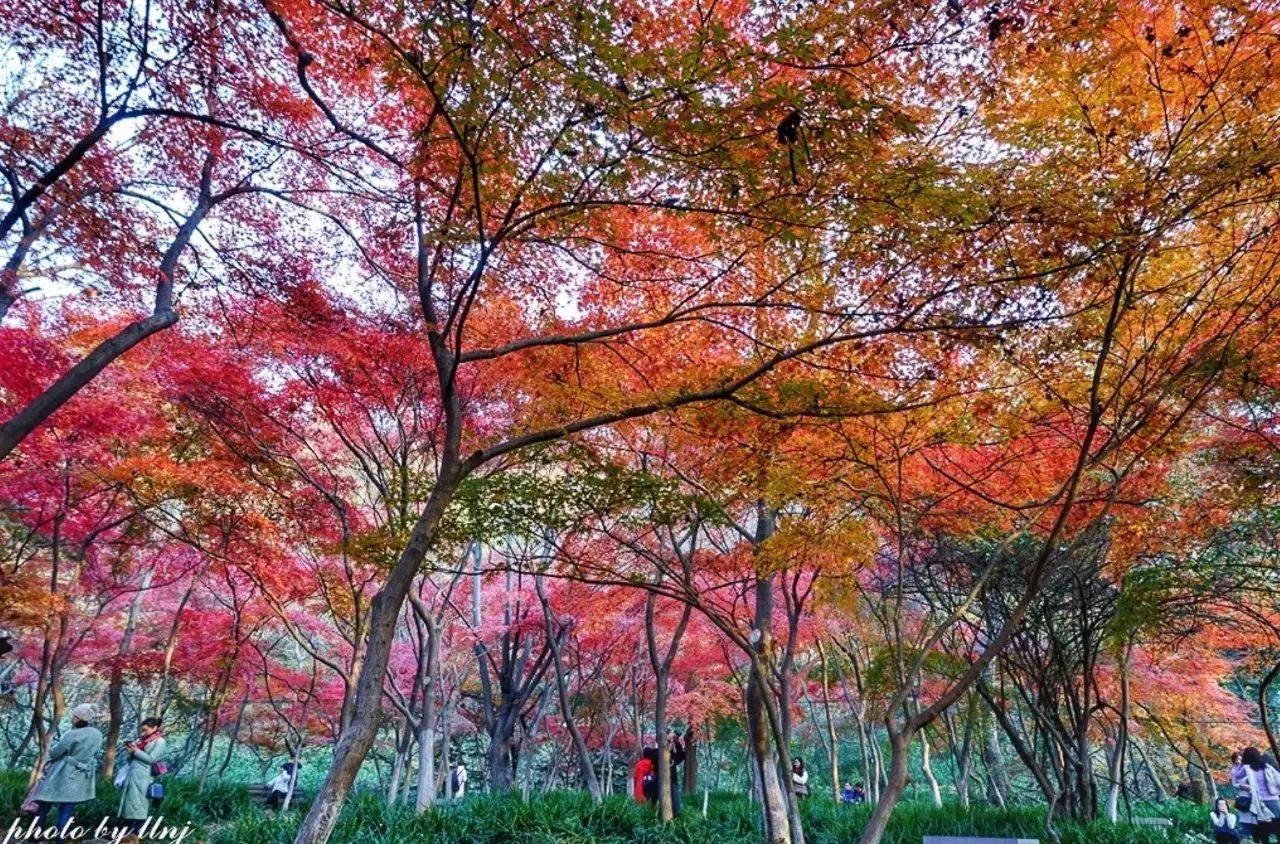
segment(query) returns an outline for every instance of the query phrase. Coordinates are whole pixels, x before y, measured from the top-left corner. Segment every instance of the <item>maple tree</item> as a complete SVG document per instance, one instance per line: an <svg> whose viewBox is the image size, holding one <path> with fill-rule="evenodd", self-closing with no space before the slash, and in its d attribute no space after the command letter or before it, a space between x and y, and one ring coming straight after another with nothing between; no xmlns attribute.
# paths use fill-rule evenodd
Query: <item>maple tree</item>
<svg viewBox="0 0 1280 844"><path fill-rule="evenodd" d="M1260 724L1270 738L1279 626L1266 548L1275 509L1278 105L1273 10L1263 4L1151 4L641 3L554 5L283 0L153 3L15 4L3 42L39 82L7 85L0 160L9 190L0 228L7 263L0 280L0 623L23 634L13 675L30 705L10 760L44 760L70 686L101 688L109 709L108 773L130 715L169 713L190 724L178 761L203 785L243 752L301 759L332 742L332 759L296 840L326 841L369 756L387 800L425 810L451 789L450 754L469 745L491 790L573 781L602 801L648 737L658 750L658 815L675 813L665 731L677 719L691 729L689 789L717 752L717 733L741 729L768 844L806 840L790 772L801 741L824 747L834 796L850 732L875 805L861 841L879 842L916 762L940 805L936 758L947 758L962 804L982 763L989 800L1005 800L1004 741L1055 816L1093 817L1102 801L1114 821L1134 751L1158 790L1174 757L1202 784L1232 735L1193 724L1195 705L1247 720L1254 710L1220 687L1229 672L1250 671ZM1195 661L1198 701L1171 681ZM1247 660L1231 652L1233 631L1254 648Z"/></svg>

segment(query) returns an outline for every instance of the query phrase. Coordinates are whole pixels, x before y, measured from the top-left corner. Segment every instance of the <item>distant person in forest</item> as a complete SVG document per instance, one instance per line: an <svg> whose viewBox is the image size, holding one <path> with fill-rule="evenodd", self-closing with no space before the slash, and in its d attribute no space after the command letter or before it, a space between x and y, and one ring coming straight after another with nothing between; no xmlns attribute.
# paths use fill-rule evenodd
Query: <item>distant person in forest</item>
<svg viewBox="0 0 1280 844"><path fill-rule="evenodd" d="M1252 839L1255 825L1257 818L1251 813L1252 798L1249 791L1244 767L1241 758L1241 753L1237 752L1232 755L1231 761L1232 767L1230 777L1230 783L1237 789L1234 803L1237 814L1237 828L1241 835L1242 839Z"/></svg>
<svg viewBox="0 0 1280 844"><path fill-rule="evenodd" d="M463 760L459 759L451 773L451 790L455 800L461 800L465 795L468 776L467 769Z"/></svg>
<svg viewBox="0 0 1280 844"><path fill-rule="evenodd" d="M1248 810L1253 819L1253 838L1262 844L1272 844L1273 839L1280 844L1280 773L1275 766L1267 764L1261 752L1255 747L1247 747L1241 753L1241 764L1233 771L1232 780L1242 794L1237 800L1248 805Z"/></svg>
<svg viewBox="0 0 1280 844"><path fill-rule="evenodd" d="M862 782L857 782L856 785L850 785L846 783L841 790L840 801L846 804L857 804L864 803L866 799L864 787Z"/></svg>
<svg viewBox="0 0 1280 844"><path fill-rule="evenodd" d="M668 733L669 753L669 774L673 816L678 816L681 811L681 798L679 768L686 760L686 751L684 739L680 734L673 730Z"/></svg>
<svg viewBox="0 0 1280 844"><path fill-rule="evenodd" d="M656 788L656 768L651 753L654 749L646 746L633 767L633 795L636 802L642 803L649 802L649 788Z"/></svg>
<svg viewBox="0 0 1280 844"><path fill-rule="evenodd" d="M268 808L280 808L288 797L292 794L296 780L293 773L294 767L293 762L287 762L282 765L281 772L268 783L269 792L266 804Z"/></svg>
<svg viewBox="0 0 1280 844"><path fill-rule="evenodd" d="M1238 816L1232 812L1226 799L1220 798L1215 801L1214 808L1210 814L1211 828L1215 844L1234 844L1241 840L1241 831L1238 827Z"/></svg>
<svg viewBox="0 0 1280 844"><path fill-rule="evenodd" d="M844 804L851 804L855 803L853 787L850 783L845 783L841 788L839 800Z"/></svg>
<svg viewBox="0 0 1280 844"><path fill-rule="evenodd" d="M809 774L805 766L802 758L797 757L792 764L791 778L792 784L792 790L796 797L800 798L804 798L808 796L809 792L808 784L809 780Z"/></svg>
<svg viewBox="0 0 1280 844"><path fill-rule="evenodd" d="M641 779L641 789L645 802L651 805L656 805L658 800L658 776L660 756L657 746L646 746L642 752L642 758L644 770Z"/></svg>
<svg viewBox="0 0 1280 844"><path fill-rule="evenodd" d="M121 800L117 813L134 833L138 832L149 815L152 804L162 798L162 787L155 779L166 771L163 760L167 748L160 718L151 717L144 720L141 724L139 739L124 744L128 762L121 793Z"/></svg>
<svg viewBox="0 0 1280 844"><path fill-rule="evenodd" d="M89 704L80 704L73 709L71 715L72 728L57 741L50 750L44 773L31 796L38 805L38 814L42 819L56 807L56 825L59 830L65 829L77 805L94 799L96 792L97 755L103 744L102 732L90 724L98 717L95 708Z"/></svg>

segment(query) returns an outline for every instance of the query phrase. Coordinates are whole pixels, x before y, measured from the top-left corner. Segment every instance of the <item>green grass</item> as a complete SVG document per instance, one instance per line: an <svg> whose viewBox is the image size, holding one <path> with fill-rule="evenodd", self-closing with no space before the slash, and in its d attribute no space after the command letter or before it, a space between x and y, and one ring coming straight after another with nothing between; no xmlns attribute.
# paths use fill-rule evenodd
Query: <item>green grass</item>
<svg viewBox="0 0 1280 844"><path fill-rule="evenodd" d="M459 805L444 805L420 817L404 807L387 808L376 793L358 794L348 802L331 840L336 844L396 844L409 841L436 844L618 844L750 844L759 840L759 810L741 794L713 794L707 819L700 816L701 796L688 800L685 815L664 828L649 810L620 795L594 807L584 793L557 792L523 803L517 795L471 795ZM297 811L283 817L253 805L242 786L215 783L198 796L191 781L173 780L162 812L168 824L191 824L199 838L212 844L284 844L290 842L301 816ZM1002 810L980 805L965 811L955 804L937 810L930 805L902 804L892 818L884 844L919 844L926 833L1039 838L1045 842L1043 810L1033 807ZM1174 818L1177 831L1171 834L1101 822L1085 825L1060 822L1057 827L1063 844L1148 844L1190 841L1183 833L1204 831L1205 808L1174 803L1135 808L1134 814ZM847 807L813 797L803 806L807 844L848 844L857 840L871 808ZM25 778L21 772L0 772L0 812L6 829L25 792ZM114 810L115 790L103 783L98 798L76 816L93 824Z"/></svg>

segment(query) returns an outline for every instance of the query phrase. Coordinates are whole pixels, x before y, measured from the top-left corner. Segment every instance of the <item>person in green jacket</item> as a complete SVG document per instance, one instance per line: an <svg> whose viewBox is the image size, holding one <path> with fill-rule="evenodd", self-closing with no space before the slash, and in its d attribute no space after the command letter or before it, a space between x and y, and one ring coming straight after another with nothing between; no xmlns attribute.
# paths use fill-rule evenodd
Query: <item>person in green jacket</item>
<svg viewBox="0 0 1280 844"><path fill-rule="evenodd" d="M128 758L128 772L121 793L121 802L117 813L134 833L138 832L149 815L151 804L147 792L154 779L153 767L163 759L166 749L160 718L148 718L141 722L140 737L136 742L125 742L125 748Z"/></svg>
<svg viewBox="0 0 1280 844"><path fill-rule="evenodd" d="M102 733L91 725L97 714L92 704L80 704L72 710L72 729L63 735L51 748L45 772L33 795L39 805L41 818L57 806L57 829L64 829L73 815L76 805L92 800L95 796L98 755L103 743Z"/></svg>

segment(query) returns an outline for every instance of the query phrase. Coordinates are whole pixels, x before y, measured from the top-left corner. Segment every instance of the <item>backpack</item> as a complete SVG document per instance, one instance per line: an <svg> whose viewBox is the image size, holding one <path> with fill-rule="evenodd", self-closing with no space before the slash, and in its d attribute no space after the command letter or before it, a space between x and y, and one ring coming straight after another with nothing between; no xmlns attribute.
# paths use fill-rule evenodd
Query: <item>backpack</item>
<svg viewBox="0 0 1280 844"><path fill-rule="evenodd" d="M657 779L656 775L651 768L643 774L641 782L643 792L648 799L656 799L657 793Z"/></svg>

